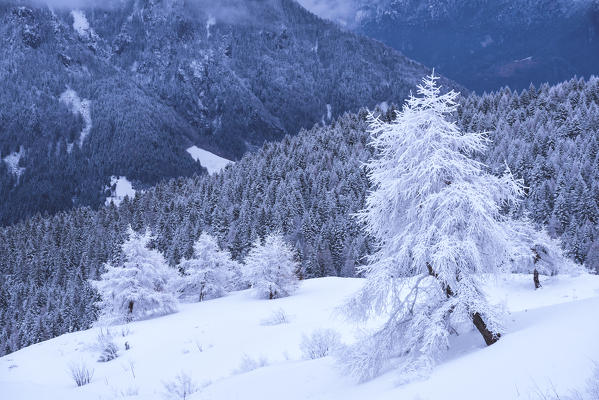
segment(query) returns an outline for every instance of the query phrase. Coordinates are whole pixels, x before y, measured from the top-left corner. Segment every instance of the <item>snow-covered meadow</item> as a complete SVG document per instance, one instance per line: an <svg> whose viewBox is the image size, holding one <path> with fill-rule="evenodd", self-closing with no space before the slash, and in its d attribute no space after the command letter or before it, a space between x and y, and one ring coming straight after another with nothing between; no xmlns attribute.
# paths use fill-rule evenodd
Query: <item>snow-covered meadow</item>
<svg viewBox="0 0 599 400"><path fill-rule="evenodd" d="M219 172L223 169L228 165L233 164L233 162L216 155L206 150L200 148L194 145L186 150L189 154L195 161L199 161L203 167L207 169L209 174L214 174Z"/></svg>
<svg viewBox="0 0 599 400"><path fill-rule="evenodd" d="M487 282L485 289L491 301L507 311L506 333L495 345L487 347L476 331L453 338L451 349L428 376L409 383L400 382L400 371L392 368L376 379L360 384L346 376L333 356L308 360L302 350L302 339L319 329L329 328L339 333L342 344L352 343L360 333L361 326L349 322L338 309L347 298L362 287L364 280L355 278L322 278L303 281L295 295L275 300L258 299L252 290L234 292L222 298L191 304L182 304L178 313L109 328L119 349L119 357L108 362L99 362L98 338L101 328L68 334L26 348L0 359L0 386L3 399L113 399L117 398L148 399L181 398L170 394L166 387L180 376L191 378L195 391L188 399L261 399L266 398L313 399L539 399L554 392L564 396L575 390L584 393L587 379L593 374L593 362L599 360L599 321L593 317L599 307L599 277L594 275L544 277L541 289L534 291L530 275L517 274L500 276ZM91 383L78 388L71 377L70 366L82 364L94 371Z"/></svg>

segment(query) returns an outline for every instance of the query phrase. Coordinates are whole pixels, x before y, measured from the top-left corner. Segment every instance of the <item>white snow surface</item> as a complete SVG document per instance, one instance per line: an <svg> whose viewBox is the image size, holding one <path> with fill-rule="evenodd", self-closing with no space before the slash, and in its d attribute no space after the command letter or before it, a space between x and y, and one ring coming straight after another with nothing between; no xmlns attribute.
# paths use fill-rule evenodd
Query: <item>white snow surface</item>
<svg viewBox="0 0 599 400"><path fill-rule="evenodd" d="M124 199L126 197L133 199L135 196L136 191L134 190L132 185L130 181L124 176L116 177L118 176L111 176L111 186L115 185L115 190L111 194L111 196L107 197L105 204L108 205L112 202L118 206Z"/></svg>
<svg viewBox="0 0 599 400"><path fill-rule="evenodd" d="M73 19L73 28L81 37L86 38L90 38L93 33L93 31L90 27L89 23L86 17L84 12L80 10L74 10L70 12Z"/></svg>
<svg viewBox="0 0 599 400"><path fill-rule="evenodd" d="M486 287L489 297L508 309L506 332L498 343L486 348L478 332L471 332L454 338L450 350L428 377L415 382L400 384L400 371L392 370L371 381L359 384L344 375L331 356L315 360L302 360L299 346L303 335L320 328L336 329L345 343L351 343L359 332L358 327L342 318L338 306L363 285L363 279L323 278L303 281L296 295L276 300L259 300L250 290L232 293L225 297L200 303L181 305L179 313L111 328L121 356L109 362L97 362L99 353L95 346L99 328L68 334L21 350L0 358L0 397L13 400L28 399L164 399L164 384L183 371L202 389L188 398L192 400L209 399L291 399L421 399L539 399L539 394L554 390L561 394L583 388L593 369L593 361L599 361L599 319L595 318L599 303L599 276L582 274L576 277L542 277L543 288L533 291L531 275L513 275L491 280ZM94 369L93 382L77 389L69 374L69 365L82 362ZM271 326L261 322L281 308L288 315L289 323ZM266 359L266 365L250 371L238 371L243 356L256 360ZM124 342L130 343L131 350L124 351Z"/></svg>
<svg viewBox="0 0 599 400"><path fill-rule="evenodd" d="M80 134L79 143L79 147L82 146L85 139L89 134L92 128L91 109L91 101L86 99L81 99L75 91L71 89L68 89L62 93L59 100L69 108L73 114L80 114L84 122L84 126ZM73 146L69 145L69 153Z"/></svg>
<svg viewBox="0 0 599 400"><path fill-rule="evenodd" d="M200 148L194 145L186 150L191 156L195 161L199 161L201 165L207 169L210 174L214 174L219 172L223 169L230 164L234 164L234 162L221 157L206 150Z"/></svg>

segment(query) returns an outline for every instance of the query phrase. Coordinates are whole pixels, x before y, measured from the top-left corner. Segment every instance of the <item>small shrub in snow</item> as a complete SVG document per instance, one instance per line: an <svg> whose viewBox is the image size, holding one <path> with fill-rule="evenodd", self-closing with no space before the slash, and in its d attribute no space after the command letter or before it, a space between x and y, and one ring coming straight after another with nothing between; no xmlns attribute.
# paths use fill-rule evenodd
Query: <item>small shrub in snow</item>
<svg viewBox="0 0 599 400"><path fill-rule="evenodd" d="M304 335L300 344L300 348L302 352L303 357L307 359L316 359L325 357L329 355L341 345L340 335L334 329L317 329L309 336Z"/></svg>
<svg viewBox="0 0 599 400"><path fill-rule="evenodd" d="M74 363L69 366L70 375L78 387L80 387L89 384L93 378L94 370L87 367L86 363L80 362L82 363Z"/></svg>
<svg viewBox="0 0 599 400"><path fill-rule="evenodd" d="M199 391L200 387L187 373L181 372L172 381L164 383L165 394L165 398L170 399L179 399L183 400L187 399L191 395Z"/></svg>
<svg viewBox="0 0 599 400"><path fill-rule="evenodd" d="M112 360L118 357L119 350L113 339L112 333L107 329L105 332L102 328L98 335L97 340L98 344L98 348L100 352L99 362L107 362Z"/></svg>
<svg viewBox="0 0 599 400"><path fill-rule="evenodd" d="M106 345L102 351L102 352L98 360L100 362L107 362L113 360L118 357L118 346L113 342L108 342L110 343L106 343Z"/></svg>
<svg viewBox="0 0 599 400"><path fill-rule="evenodd" d="M286 243L281 235L276 234L272 234L266 237L264 244L257 242L248 255L245 261L246 267L244 271L246 275L247 280L261 298L273 299L288 296L296 290L298 285L298 279L295 272L298 268L298 264L294 259L294 254L291 246Z"/></svg>
<svg viewBox="0 0 599 400"><path fill-rule="evenodd" d="M233 373L240 374L245 373L268 365L268 361L265 357L261 357L258 359L254 359L246 354L244 354L241 361L239 367Z"/></svg>
<svg viewBox="0 0 599 400"><path fill-rule="evenodd" d="M265 326L272 326L289 323L290 319L290 318L287 314L283 309L280 308L273 311L270 316L266 318L261 321L261 324Z"/></svg>
<svg viewBox="0 0 599 400"><path fill-rule="evenodd" d="M137 397L139 394L139 389L137 386L133 385L121 389L115 388L112 389L113 398L117 399L118 398L126 399L132 397Z"/></svg>
<svg viewBox="0 0 599 400"><path fill-rule="evenodd" d="M599 399L599 364L595 364L592 375L591 376L587 381L587 392L590 399Z"/></svg>

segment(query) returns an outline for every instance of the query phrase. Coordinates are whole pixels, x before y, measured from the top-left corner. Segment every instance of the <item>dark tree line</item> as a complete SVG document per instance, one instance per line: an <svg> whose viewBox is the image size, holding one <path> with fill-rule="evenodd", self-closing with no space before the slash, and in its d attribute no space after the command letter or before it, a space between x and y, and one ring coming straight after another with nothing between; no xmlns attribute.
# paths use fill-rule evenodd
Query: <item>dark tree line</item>
<svg viewBox="0 0 599 400"><path fill-rule="evenodd" d="M376 42L346 31L309 13L293 0L234 1L226 2L246 17L215 15L215 24L207 28L207 21L214 11L208 2L175 2L140 0L119 2L119 7L102 8L102 2L82 8L92 30L80 34L74 28L70 10L57 7L53 10L37 1L3 0L0 4L0 137L0 159L23 148L20 165L24 172L19 180L0 166L0 225L12 224L38 212L51 214L81 206L100 207L106 197L103 190L112 175L124 176L141 187L151 186L163 179L200 174L202 169L185 151L190 145L197 145L230 159L239 159L248 150L256 150L266 141L278 140L321 121L330 121L327 105L331 105L331 117L380 102L403 99L421 76L427 73L427 68ZM58 99L69 88L91 104L91 130L80 149L76 145L68 152L69 146L78 140L85 121Z"/></svg>

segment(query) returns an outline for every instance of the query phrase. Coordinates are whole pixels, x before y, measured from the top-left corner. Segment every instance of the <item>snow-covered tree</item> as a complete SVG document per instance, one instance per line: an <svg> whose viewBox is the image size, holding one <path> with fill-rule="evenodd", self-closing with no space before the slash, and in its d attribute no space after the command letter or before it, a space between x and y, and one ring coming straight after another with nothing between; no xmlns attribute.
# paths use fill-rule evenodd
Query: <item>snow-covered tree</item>
<svg viewBox="0 0 599 400"><path fill-rule="evenodd" d="M517 199L521 192L521 186L508 172L501 178L487 173L484 165L473 159L474 154L485 151L488 140L484 133L465 133L460 131L453 120L458 94L452 91L442 95L433 73L418 86L419 97L410 97L394 122L387 123L372 119L371 143L378 154L367 163L367 171L373 187L358 218L378 245L363 271L368 279L362 290L350 301L348 309L353 317L367 318L373 314L389 316L380 329L346 352L345 359L350 372L365 380L376 375L390 358L398 357L411 367L430 367L439 353L448 347L450 334L474 325L489 346L500 338L501 316L486 301L480 282L484 273L492 273L508 268L508 261L519 249L513 242L510 220L501 213L502 206Z"/></svg>
<svg viewBox="0 0 599 400"><path fill-rule="evenodd" d="M240 268L237 262L233 261L229 252L219 248L217 241L214 237L204 232L195 243L193 247L194 254L192 258L184 260L179 264L179 268L183 275L178 286L178 290L182 298L192 298L199 301L220 297L224 295L230 289L235 286L233 279L237 277Z"/></svg>
<svg viewBox="0 0 599 400"><path fill-rule="evenodd" d="M513 232L518 235L517 245L522 246L511 260L511 272L533 274L533 280L536 290L541 286L538 274L552 276L560 273L575 274L582 271L583 267L565 256L562 250L560 241L556 239L552 239L545 230L536 230L531 222L526 219L512 221Z"/></svg>
<svg viewBox="0 0 599 400"><path fill-rule="evenodd" d="M294 292L298 285L298 279L296 273L300 265L294 260L294 255L292 247L286 243L281 235L277 234L270 234L265 239L264 244L261 244L258 240L245 259L245 268L244 272L247 280L256 291L259 297L264 298L273 299L288 296Z"/></svg>
<svg viewBox="0 0 599 400"><path fill-rule="evenodd" d="M93 282L101 295L101 300L99 304L101 311L100 321L107 323L121 323L174 312L177 308L177 302L170 288L172 283L177 277L176 272L168 266L163 255L158 251L147 248L152 236L148 233L141 235L129 228L129 237L122 246L124 261L122 265L105 264L105 271L101 276L101 280Z"/></svg>

